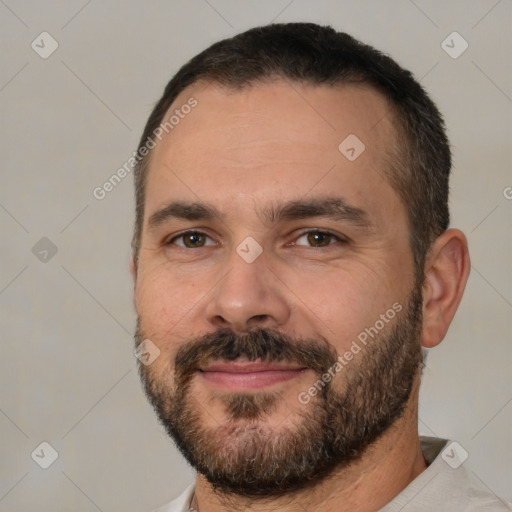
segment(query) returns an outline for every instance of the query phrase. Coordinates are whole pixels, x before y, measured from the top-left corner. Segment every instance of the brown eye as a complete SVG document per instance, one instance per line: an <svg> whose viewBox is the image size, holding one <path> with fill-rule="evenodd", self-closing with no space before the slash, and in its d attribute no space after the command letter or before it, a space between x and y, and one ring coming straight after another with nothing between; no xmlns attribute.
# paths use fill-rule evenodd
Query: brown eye
<svg viewBox="0 0 512 512"><path fill-rule="evenodd" d="M319 248L326 247L333 244L335 242L344 242L344 240L330 232L326 231L314 230L306 232L299 237L293 245L301 246L304 245L314 248Z"/></svg>
<svg viewBox="0 0 512 512"><path fill-rule="evenodd" d="M201 248L210 245L216 245L207 235L201 232L195 231L189 231L181 234L175 237L168 242L167 245L176 245L180 247L189 248Z"/></svg>
<svg viewBox="0 0 512 512"><path fill-rule="evenodd" d="M185 246L192 248L204 246L205 238L201 233L194 232L186 234L182 236Z"/></svg>
<svg viewBox="0 0 512 512"><path fill-rule="evenodd" d="M311 231L313 232L308 233L307 238L309 243L314 247L323 247L329 245L332 237L332 235L328 233L316 231Z"/></svg>

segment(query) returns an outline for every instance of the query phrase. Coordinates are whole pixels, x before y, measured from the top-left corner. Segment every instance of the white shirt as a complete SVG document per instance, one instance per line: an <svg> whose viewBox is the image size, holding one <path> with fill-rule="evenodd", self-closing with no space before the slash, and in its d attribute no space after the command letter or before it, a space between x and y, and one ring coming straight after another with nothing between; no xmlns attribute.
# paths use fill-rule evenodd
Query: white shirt
<svg viewBox="0 0 512 512"><path fill-rule="evenodd" d="M420 436L421 448L428 467L388 504L381 508L379 512L475 512L479 511L492 512L512 512L512 506L501 500L471 478L463 466L464 452L457 447L461 446L443 439ZM191 484L178 498L154 511L155 512L187 512L196 484Z"/></svg>

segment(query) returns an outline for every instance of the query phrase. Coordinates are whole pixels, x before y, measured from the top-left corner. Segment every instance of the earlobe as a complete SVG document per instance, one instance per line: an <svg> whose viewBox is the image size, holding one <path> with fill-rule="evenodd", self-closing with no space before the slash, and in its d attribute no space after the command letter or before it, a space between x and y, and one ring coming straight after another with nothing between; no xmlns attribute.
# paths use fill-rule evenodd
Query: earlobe
<svg viewBox="0 0 512 512"><path fill-rule="evenodd" d="M428 348L438 345L444 338L462 298L470 270L470 261L467 240L464 234L459 229L449 229L439 236L434 243L425 263L425 281L423 287L423 313L422 346Z"/></svg>

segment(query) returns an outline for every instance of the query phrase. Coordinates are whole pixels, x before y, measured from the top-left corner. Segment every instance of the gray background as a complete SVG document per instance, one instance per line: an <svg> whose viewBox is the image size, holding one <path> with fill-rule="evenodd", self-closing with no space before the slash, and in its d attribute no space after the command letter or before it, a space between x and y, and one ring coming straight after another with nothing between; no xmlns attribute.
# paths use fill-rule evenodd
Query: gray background
<svg viewBox="0 0 512 512"><path fill-rule="evenodd" d="M491 490L511 500L512 411L511 332L512 303L511 240L512 197L511 154L512 82L510 62L512 9L511 0L450 1L268 1L200 0L148 1L55 0L51 2L0 0L2 158L0 202L1 249L0 300L2 323L0 386L0 511L147 511L179 494L193 475L163 432L141 391L131 345L135 322L129 266L133 207L131 174L101 201L92 194L132 155L149 112L173 73L189 58L214 41L259 24L301 20L332 24L392 55L420 79L445 115L455 159L451 196L452 224L468 234L473 268L462 304L444 342L430 353L421 390L420 432L455 439L470 453L465 466ZM43 440L51 444L60 456L48 469L41 469L30 455ZM470 44L467 50L455 60L440 45L455 30ZM47 30L60 46L45 60L31 48L32 41L50 48L38 35Z"/></svg>

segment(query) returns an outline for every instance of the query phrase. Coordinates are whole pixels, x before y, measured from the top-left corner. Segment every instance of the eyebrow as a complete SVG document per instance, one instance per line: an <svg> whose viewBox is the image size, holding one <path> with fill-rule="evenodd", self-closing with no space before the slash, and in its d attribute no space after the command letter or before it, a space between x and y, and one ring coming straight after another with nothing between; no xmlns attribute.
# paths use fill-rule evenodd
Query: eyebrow
<svg viewBox="0 0 512 512"><path fill-rule="evenodd" d="M311 218L321 217L338 221L345 221L365 229L372 227L368 213L362 209L349 204L342 197L318 197L318 198L294 200L279 204L272 204L262 209L257 209L256 212L262 220L270 224L275 224L285 221L301 220ZM192 221L206 221L217 220L222 221L222 215L216 207L207 203L197 202L174 201L151 215L148 221L148 229L152 231L171 219L178 219Z"/></svg>

